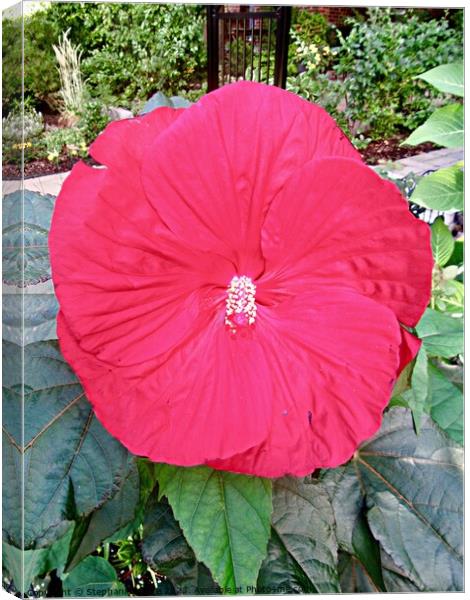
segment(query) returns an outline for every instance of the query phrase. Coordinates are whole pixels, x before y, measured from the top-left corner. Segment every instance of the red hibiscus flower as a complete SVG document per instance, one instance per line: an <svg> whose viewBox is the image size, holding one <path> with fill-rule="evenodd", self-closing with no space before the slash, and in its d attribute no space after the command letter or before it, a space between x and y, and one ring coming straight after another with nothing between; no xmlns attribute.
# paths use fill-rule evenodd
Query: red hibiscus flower
<svg viewBox="0 0 470 600"><path fill-rule="evenodd" d="M92 146L90 154L107 168L94 169L79 163L67 179L57 200L50 237L53 277L60 306L58 331L62 352L79 377L101 423L131 451L156 461L188 466L204 464L217 468L262 476L304 475L319 467L334 467L350 458L359 443L377 431L399 370L416 354L420 343L401 326L414 327L429 301L432 263L429 227L413 217L394 184L384 181L360 161L359 155L324 110L278 88L243 81L209 94L187 110L157 109L148 115L111 124Z"/></svg>

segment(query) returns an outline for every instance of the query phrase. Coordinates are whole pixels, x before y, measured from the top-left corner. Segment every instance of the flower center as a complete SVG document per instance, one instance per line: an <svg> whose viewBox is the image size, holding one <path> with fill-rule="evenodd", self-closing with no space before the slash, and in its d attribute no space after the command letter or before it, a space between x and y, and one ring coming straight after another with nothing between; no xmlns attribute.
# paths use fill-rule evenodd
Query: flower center
<svg viewBox="0 0 470 600"><path fill-rule="evenodd" d="M227 289L225 324L232 334L235 334L239 328L246 328L254 325L256 317L257 309L255 301L256 287L251 278L243 275L233 277Z"/></svg>

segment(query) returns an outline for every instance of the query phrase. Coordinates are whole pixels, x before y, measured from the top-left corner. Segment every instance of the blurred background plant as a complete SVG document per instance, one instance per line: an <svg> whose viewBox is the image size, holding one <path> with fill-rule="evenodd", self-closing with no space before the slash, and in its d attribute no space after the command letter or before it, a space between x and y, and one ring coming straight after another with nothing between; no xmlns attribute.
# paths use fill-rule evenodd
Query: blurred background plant
<svg viewBox="0 0 470 600"><path fill-rule="evenodd" d="M2 118L2 141L3 161L15 164L20 164L23 156L25 160L32 160L38 155L37 146L44 129L44 122L42 114L33 108L27 106L23 113L20 109L10 112L7 116Z"/></svg>
<svg viewBox="0 0 470 600"><path fill-rule="evenodd" d="M306 49L314 51L313 60L304 60L300 73L291 75L288 80L288 89L325 107L352 136L362 142L391 136L398 132L411 131L426 119L434 108L445 102L445 95L437 90L431 90L415 77L424 70L462 58L463 52L461 20L444 16L438 19L428 18L423 12L385 8L369 8L365 17L348 17L342 29L330 26L316 41L317 48L330 48L326 56L319 51L320 61L315 49L294 26L292 34L293 43L291 48L302 57ZM327 45L327 39L332 39L335 45L331 47Z"/></svg>
<svg viewBox="0 0 470 600"><path fill-rule="evenodd" d="M60 111L65 124L72 125L78 121L79 115L83 107L86 92L82 77L80 66L81 53L78 46L73 46L68 37L69 31L68 29L59 40L58 45L52 45L58 66L60 81L60 88L59 95L61 100Z"/></svg>

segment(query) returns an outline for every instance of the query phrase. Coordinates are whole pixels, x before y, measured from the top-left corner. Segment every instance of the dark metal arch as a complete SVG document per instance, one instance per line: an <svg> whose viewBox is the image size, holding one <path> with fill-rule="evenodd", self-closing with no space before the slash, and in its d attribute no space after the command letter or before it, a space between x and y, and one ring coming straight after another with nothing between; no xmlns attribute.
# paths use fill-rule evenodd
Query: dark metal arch
<svg viewBox="0 0 470 600"><path fill-rule="evenodd" d="M241 79L246 79L269 83L284 88L286 84L289 35L292 8L287 6L274 7L263 10L263 6L257 7L261 10L242 10L238 12L224 12L224 5L209 5L207 9L207 46L208 68L208 90L212 91L222 85Z"/></svg>

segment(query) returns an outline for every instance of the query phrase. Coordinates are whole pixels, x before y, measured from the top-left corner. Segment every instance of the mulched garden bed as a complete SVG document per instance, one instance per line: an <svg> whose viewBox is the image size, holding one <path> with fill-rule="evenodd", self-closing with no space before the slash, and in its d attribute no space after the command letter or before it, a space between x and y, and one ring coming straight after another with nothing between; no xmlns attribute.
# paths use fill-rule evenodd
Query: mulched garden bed
<svg viewBox="0 0 470 600"><path fill-rule="evenodd" d="M367 164L373 165L385 162L391 162L425 152L437 149L438 147L431 143L424 143L414 147L408 146L400 146L400 143L406 138L406 134L399 134L387 140L372 141L365 149L360 150L362 157ZM59 158L57 162L51 162L45 159L36 160L26 163L24 170L24 178L30 178L64 172L70 170L75 163L80 159L77 157L71 157L65 154ZM6 164L2 166L2 175L4 180L16 180L21 179L20 166L11 164ZM87 164L94 165L98 164L91 158L84 159Z"/></svg>
<svg viewBox="0 0 470 600"><path fill-rule="evenodd" d="M40 159L29 162L24 165L24 175L25 179L65 172L70 170L77 161L82 160L78 157L73 157L65 155L60 157L57 162L52 162L45 159ZM6 164L2 166L2 174L3 180L18 180L22 178L19 165L10 164ZM99 164L90 157L86 157L83 161L90 165L97 165Z"/></svg>
<svg viewBox="0 0 470 600"><path fill-rule="evenodd" d="M439 147L432 143L428 142L415 146L399 146L406 138L408 134L400 134L385 140L379 140L371 142L367 147L359 151L363 159L367 164L374 165L384 162L391 162L416 155L422 153L438 149Z"/></svg>

